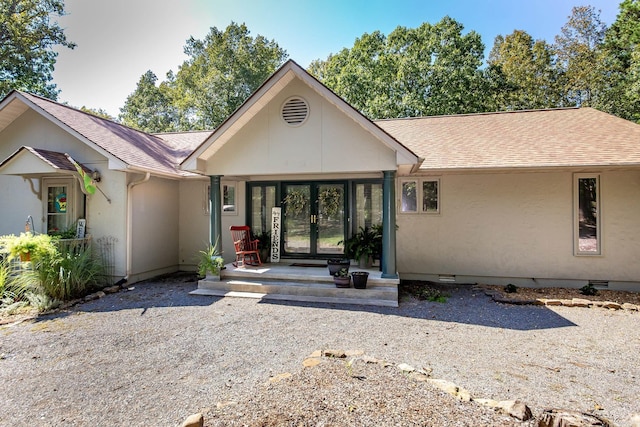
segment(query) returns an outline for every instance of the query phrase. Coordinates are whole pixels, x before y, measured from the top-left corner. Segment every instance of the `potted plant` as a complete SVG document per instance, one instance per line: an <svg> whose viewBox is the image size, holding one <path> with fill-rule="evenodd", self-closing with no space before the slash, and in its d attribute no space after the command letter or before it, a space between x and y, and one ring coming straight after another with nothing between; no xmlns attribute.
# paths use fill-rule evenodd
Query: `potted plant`
<svg viewBox="0 0 640 427"><path fill-rule="evenodd" d="M55 253L57 250L54 243L55 239L46 234L34 234L30 232L26 232L16 236L11 235L3 237L3 247L5 245L12 258L20 257L21 261L31 261L33 257L41 257L47 254Z"/></svg>
<svg viewBox="0 0 640 427"><path fill-rule="evenodd" d="M332 258L327 260L327 264L330 276L331 275L332 276L342 268L346 268L348 272L350 264L350 260L347 258Z"/></svg>
<svg viewBox="0 0 640 427"><path fill-rule="evenodd" d="M353 281L354 288L359 289L366 289L367 282L369 273L365 271L356 271L351 273L351 274Z"/></svg>
<svg viewBox="0 0 640 427"><path fill-rule="evenodd" d="M209 280L220 280L220 272L224 266L224 259L221 255L218 244L214 245L209 245L207 249L199 251L198 273L200 277L205 277Z"/></svg>
<svg viewBox="0 0 640 427"><path fill-rule="evenodd" d="M341 268L333 275L334 279L334 282L337 288L349 288L350 286L351 277L350 276L347 268Z"/></svg>
<svg viewBox="0 0 640 427"><path fill-rule="evenodd" d="M345 249L345 255L350 258L357 260L360 268L370 268L373 262L373 257L379 257L382 250L382 225L378 225L370 227L360 227L359 231L351 237L343 242Z"/></svg>

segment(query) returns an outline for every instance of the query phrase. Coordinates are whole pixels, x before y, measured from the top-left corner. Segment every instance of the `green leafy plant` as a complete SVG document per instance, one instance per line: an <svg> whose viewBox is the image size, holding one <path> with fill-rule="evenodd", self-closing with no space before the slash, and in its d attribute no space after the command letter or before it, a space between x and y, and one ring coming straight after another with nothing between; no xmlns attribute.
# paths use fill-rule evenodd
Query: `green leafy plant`
<svg viewBox="0 0 640 427"><path fill-rule="evenodd" d="M214 275L218 275L220 271L224 265L224 260L219 249L219 242L215 242L217 243L214 245L209 244L206 250L202 250L199 252L198 275L201 277L205 277L209 271Z"/></svg>
<svg viewBox="0 0 640 427"><path fill-rule="evenodd" d="M10 235L0 237L0 247L5 247L10 255L10 258L22 257L28 254L32 259L36 259L53 254L57 252L57 248L55 244L55 238L46 234L34 234L30 232L20 233L20 236Z"/></svg>
<svg viewBox="0 0 640 427"><path fill-rule="evenodd" d="M509 284L504 287L504 291L508 293L516 293L517 291L517 286L512 284Z"/></svg>
<svg viewBox="0 0 640 427"><path fill-rule="evenodd" d="M334 273L334 277L339 278L349 278L349 272L348 268L340 268L339 270Z"/></svg>
<svg viewBox="0 0 640 427"><path fill-rule="evenodd" d="M591 284L586 285L581 288L580 289L581 294L589 296L594 296L598 294L598 289L595 288L593 284L589 283Z"/></svg>
<svg viewBox="0 0 640 427"><path fill-rule="evenodd" d="M363 257L375 257L380 255L382 251L382 225L381 224L370 227L360 227L358 232L351 237L338 243L344 244L345 256L351 259L359 260Z"/></svg>
<svg viewBox="0 0 640 427"><path fill-rule="evenodd" d="M399 289L401 295L409 295L419 300L434 302L445 303L450 296L449 294L438 289L432 285L428 284L428 282L412 281L407 281L405 282L401 282Z"/></svg>
<svg viewBox="0 0 640 427"><path fill-rule="evenodd" d="M90 245L76 245L72 246L64 246L54 253L48 254L38 259L35 264L34 268L45 294L54 299L66 301L75 298L83 296L102 285L105 277L105 268L101 257L94 253Z"/></svg>

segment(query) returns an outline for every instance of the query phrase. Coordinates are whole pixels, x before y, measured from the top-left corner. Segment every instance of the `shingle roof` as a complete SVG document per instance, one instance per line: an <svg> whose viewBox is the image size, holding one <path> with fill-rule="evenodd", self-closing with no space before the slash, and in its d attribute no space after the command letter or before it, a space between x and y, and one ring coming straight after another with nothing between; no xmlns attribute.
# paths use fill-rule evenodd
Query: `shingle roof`
<svg viewBox="0 0 640 427"><path fill-rule="evenodd" d="M381 120L375 123L419 155L425 159L420 169L425 170L482 169L487 168L529 168L624 165L640 165L640 125L616 117L590 108L561 109L427 117L421 118Z"/></svg>
<svg viewBox="0 0 640 427"><path fill-rule="evenodd" d="M207 137L211 132L202 132L186 133L182 136L175 134L165 139L165 135L151 135L81 111L32 94L21 92L19 93L46 112L110 154L131 166L164 174L181 176L193 174L180 170L178 166L185 156Z"/></svg>
<svg viewBox="0 0 640 427"><path fill-rule="evenodd" d="M76 167L71 162L65 153L58 152L25 146L22 146L6 159L0 162L0 167L6 164L21 153L23 151L27 151L34 155L41 160L55 169L76 172ZM85 172L91 173L93 171L81 163L80 165Z"/></svg>

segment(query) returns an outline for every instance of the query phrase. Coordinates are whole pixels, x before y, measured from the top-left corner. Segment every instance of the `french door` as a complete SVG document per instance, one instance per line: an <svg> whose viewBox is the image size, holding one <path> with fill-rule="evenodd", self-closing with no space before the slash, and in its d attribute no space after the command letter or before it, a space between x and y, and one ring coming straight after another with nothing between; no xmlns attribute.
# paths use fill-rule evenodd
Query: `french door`
<svg viewBox="0 0 640 427"><path fill-rule="evenodd" d="M283 183L283 198L282 202L283 214L283 254L291 256L333 256L342 254L344 250L342 242L346 236L347 211L346 182L326 182L297 183Z"/></svg>

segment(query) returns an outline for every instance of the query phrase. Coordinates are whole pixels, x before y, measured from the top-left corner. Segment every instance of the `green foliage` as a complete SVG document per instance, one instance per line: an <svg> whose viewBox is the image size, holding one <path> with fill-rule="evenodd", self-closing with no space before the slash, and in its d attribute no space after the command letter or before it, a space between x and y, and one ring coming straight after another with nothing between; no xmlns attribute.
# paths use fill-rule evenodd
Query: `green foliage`
<svg viewBox="0 0 640 427"><path fill-rule="evenodd" d="M485 93L487 84L480 69L482 64L484 47L478 34L473 31L462 35L463 26L452 18L446 17L434 25L426 23L415 29L398 27L386 37L378 31L357 38L352 48L331 55L324 61L314 61L308 70L330 88L370 119L465 113L485 110Z"/></svg>
<svg viewBox="0 0 640 427"><path fill-rule="evenodd" d="M350 277L348 268L343 268L345 267L341 268L337 271L334 273L334 277L341 278L346 278Z"/></svg>
<svg viewBox="0 0 640 427"><path fill-rule="evenodd" d="M508 293L516 293L517 291L517 286L512 284L509 284L504 287L504 291Z"/></svg>
<svg viewBox="0 0 640 427"><path fill-rule="evenodd" d="M580 289L581 294L589 296L594 296L598 294L598 290L595 288L593 284L589 284L584 286Z"/></svg>
<svg viewBox="0 0 640 427"><path fill-rule="evenodd" d="M399 289L401 294L408 295L420 300L433 302L446 303L450 295L429 284L429 283L417 281L401 282Z"/></svg>
<svg viewBox="0 0 640 427"><path fill-rule="evenodd" d="M598 73L599 53L605 37L606 25L601 22L599 11L590 6L582 6L573 8L566 24L562 27L561 32L555 39L555 48L559 63L564 73L563 79L564 87L564 92L570 103L577 106L592 106L594 97L597 96L598 86Z"/></svg>
<svg viewBox="0 0 640 427"><path fill-rule="evenodd" d="M166 132L175 131L180 129L180 124L177 109L173 104L172 94L169 86L172 81L162 83L156 87L157 77L151 70L149 70L140 77L135 91L128 96L123 107L121 108L119 118L122 123L145 132ZM171 73L167 78L174 79Z"/></svg>
<svg viewBox="0 0 640 427"><path fill-rule="evenodd" d="M37 288L37 281L34 280L34 276L27 270L24 275L19 273L9 258L8 253L0 253L0 308L4 310L5 308L14 304L14 303L24 301L29 292Z"/></svg>
<svg viewBox="0 0 640 427"><path fill-rule="evenodd" d="M488 60L489 68L485 74L490 83L491 88L490 93L494 94L495 108L499 110L512 110L546 108L557 107L563 103L559 82L562 72L556 65L552 49L545 41L535 41L526 31L517 30L505 37L499 34L496 38Z"/></svg>
<svg viewBox="0 0 640 427"><path fill-rule="evenodd" d="M0 0L0 100L12 89L24 90L56 100L58 92L55 85L51 81L57 54L52 48L56 46L63 46L73 49L76 45L67 40L63 30L54 19L65 14L63 0Z"/></svg>
<svg viewBox="0 0 640 427"><path fill-rule="evenodd" d="M5 247L12 259L28 253L33 263L44 256L48 256L57 252L55 244L55 238L46 234L34 234L30 232L24 232L18 236L12 235L0 236L0 247Z"/></svg>
<svg viewBox="0 0 640 427"><path fill-rule="evenodd" d="M346 257L352 259L359 260L363 257L370 257L379 256L382 251L382 225L380 224L370 227L360 227L358 232L351 237L340 243L344 243L344 252Z"/></svg>
<svg viewBox="0 0 640 427"><path fill-rule="evenodd" d="M45 294L54 299L66 301L75 298L83 296L90 292L94 287L98 287L104 279L105 269L101 257L94 253L90 245L62 245L57 251L41 258L35 263L34 268Z"/></svg>
<svg viewBox="0 0 640 427"><path fill-rule="evenodd" d="M209 271L214 275L218 275L220 271L224 265L224 260L219 249L219 244L217 241L215 245L209 245L206 250L202 250L199 252L198 275L201 277L205 277Z"/></svg>
<svg viewBox="0 0 640 427"><path fill-rule="evenodd" d="M640 0L623 0L620 5L620 11L616 20L606 32L604 44L599 59L598 73L600 80L600 94L594 101L595 107L623 118L640 123Z"/></svg>

